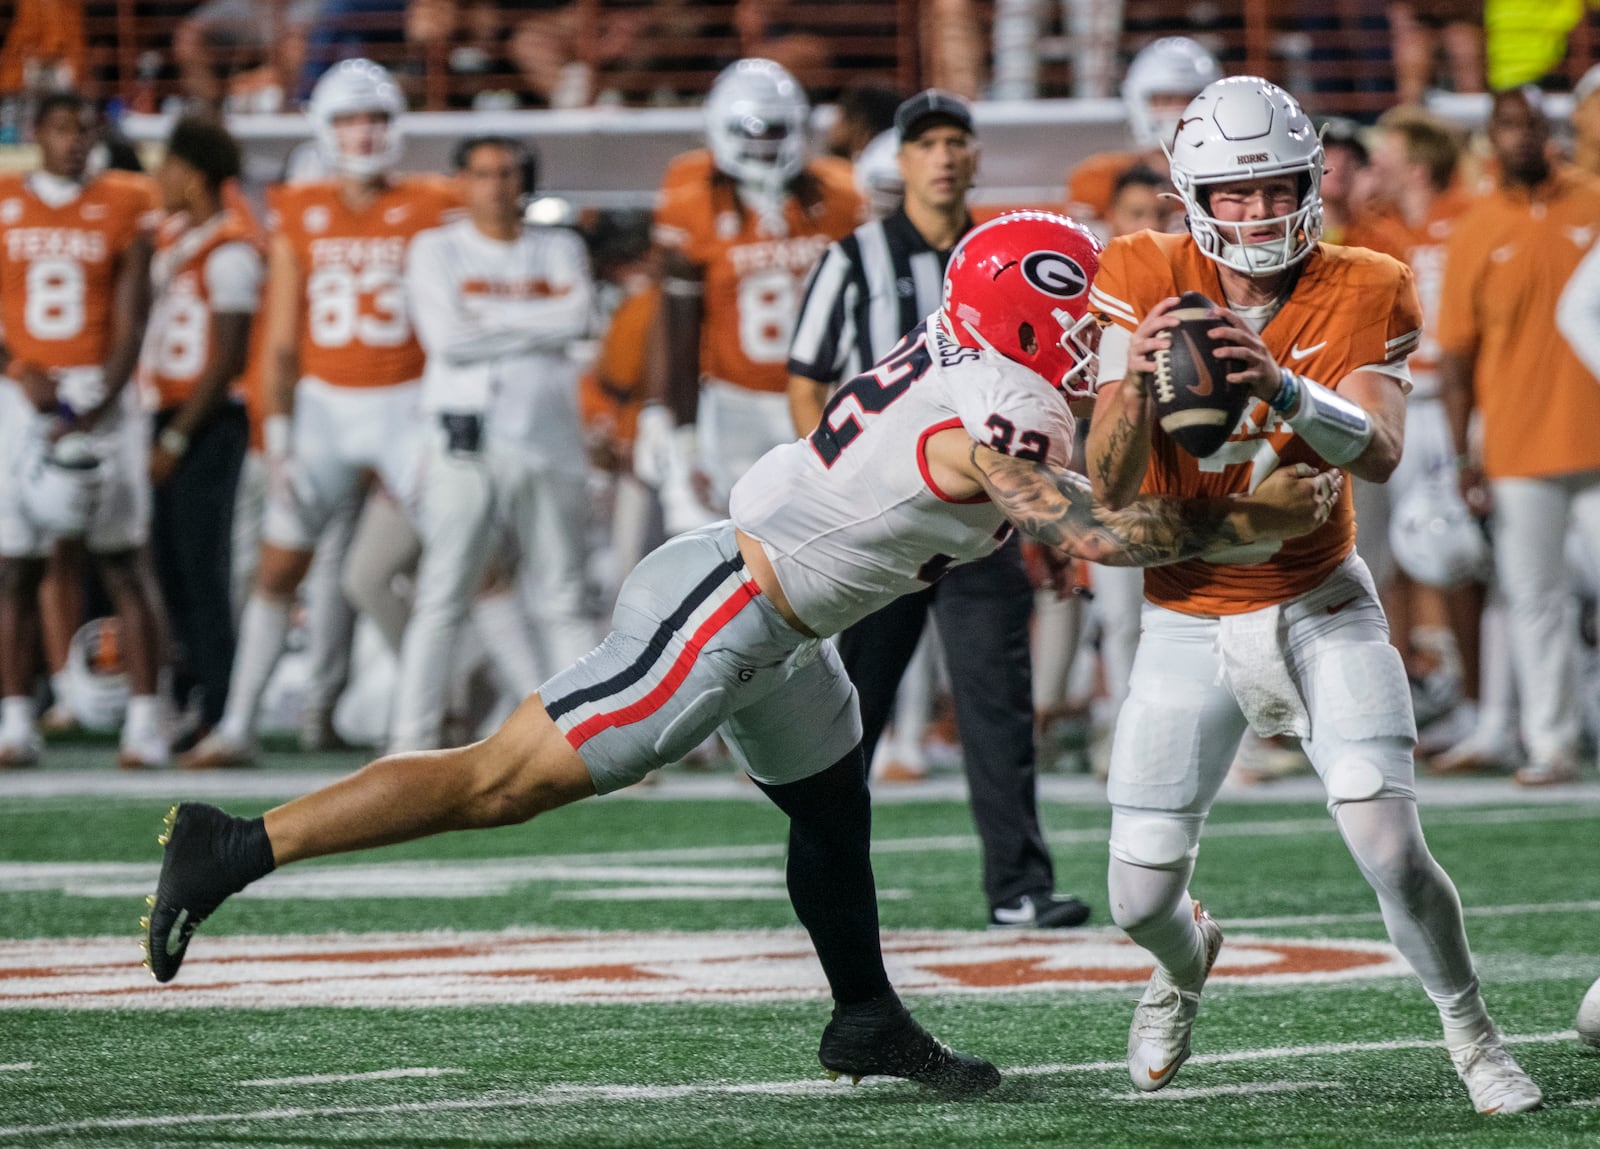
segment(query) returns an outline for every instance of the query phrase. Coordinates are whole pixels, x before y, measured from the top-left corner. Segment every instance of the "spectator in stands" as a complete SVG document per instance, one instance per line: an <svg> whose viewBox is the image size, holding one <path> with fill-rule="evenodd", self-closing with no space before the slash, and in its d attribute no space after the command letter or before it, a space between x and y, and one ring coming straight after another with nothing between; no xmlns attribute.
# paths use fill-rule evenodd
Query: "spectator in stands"
<svg viewBox="0 0 1600 1149"><path fill-rule="evenodd" d="M404 28L407 0L318 0L319 12L309 35L306 51L306 65L301 78L301 86L307 93L323 73L342 60L367 57L397 65L403 63Z"/></svg>
<svg viewBox="0 0 1600 1149"><path fill-rule="evenodd" d="M1388 11L1398 104L1422 104L1427 90L1434 87L1436 49L1441 41L1448 61L1452 89L1463 94L1484 91L1484 0L1430 0L1426 3L1396 2L1389 5Z"/></svg>
<svg viewBox="0 0 1600 1149"><path fill-rule="evenodd" d="M837 116L827 133L822 148L828 154L854 162L874 139L893 127L894 115L903 98L899 92L885 84L859 81L847 87L837 100Z"/></svg>
<svg viewBox="0 0 1600 1149"><path fill-rule="evenodd" d="M790 0L736 0L733 17L741 56L771 59L783 66L810 92L826 86L826 73L830 61L829 45L825 37L795 28L792 18Z"/></svg>
<svg viewBox="0 0 1600 1149"><path fill-rule="evenodd" d="M1472 510L1492 516L1496 575L1508 605L1511 646L1529 763L1515 774L1519 784L1543 785L1576 781L1580 725L1574 668L1576 634L1566 556L1568 527L1576 530L1592 556L1600 550L1600 385L1556 328L1557 304L1567 282L1595 240L1600 194L1592 180L1548 158L1549 127L1539 90L1526 86L1494 95L1488 134L1500 170L1500 185L1461 214L1448 246L1440 310L1441 388L1450 422L1462 496ZM1482 415L1482 457L1469 454L1469 420L1474 406Z"/></svg>
<svg viewBox="0 0 1600 1149"><path fill-rule="evenodd" d="M276 110L271 90L276 89L276 104L292 103L299 93L299 75L306 63L308 31L326 6L323 0L291 0L287 3L273 3L268 0L207 0L176 26L171 44L184 94L209 106L219 106L234 85L253 91L252 99L260 101L253 110ZM230 81L230 77L256 69L257 73L249 79Z"/></svg>
<svg viewBox="0 0 1600 1149"><path fill-rule="evenodd" d="M1366 175L1369 163L1369 152L1354 121L1332 117L1322 127L1325 156L1321 190L1324 212L1324 241L1337 244L1347 243L1347 231L1370 197Z"/></svg>
<svg viewBox="0 0 1600 1149"><path fill-rule="evenodd" d="M1594 176L1600 176L1600 64L1595 64L1583 76L1574 88L1571 121L1574 133L1573 163L1576 167Z"/></svg>

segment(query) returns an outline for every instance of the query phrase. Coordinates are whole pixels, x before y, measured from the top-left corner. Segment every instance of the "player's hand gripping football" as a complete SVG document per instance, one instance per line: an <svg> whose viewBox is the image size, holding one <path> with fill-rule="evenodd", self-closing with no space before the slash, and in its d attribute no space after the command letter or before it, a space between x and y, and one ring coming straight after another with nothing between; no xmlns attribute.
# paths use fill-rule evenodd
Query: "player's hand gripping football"
<svg viewBox="0 0 1600 1149"><path fill-rule="evenodd" d="M1171 346L1171 330L1179 324L1178 319L1170 314L1179 304L1179 297L1169 297L1156 304L1145 316L1130 338L1124 386L1136 386L1145 394L1149 393L1152 378L1157 370L1154 354Z"/></svg>
<svg viewBox="0 0 1600 1149"><path fill-rule="evenodd" d="M1256 398L1269 401L1277 394L1283 382L1279 365L1257 332L1234 313L1225 309L1218 312L1218 325L1209 331L1216 345L1213 353L1216 358L1232 361L1236 369L1226 376L1228 382L1247 386Z"/></svg>
<svg viewBox="0 0 1600 1149"><path fill-rule="evenodd" d="M1336 468L1320 471L1305 462L1274 470L1247 499L1250 505L1249 521L1255 536L1254 541L1279 540L1297 537L1310 532L1325 523L1337 504L1344 479L1342 471Z"/></svg>

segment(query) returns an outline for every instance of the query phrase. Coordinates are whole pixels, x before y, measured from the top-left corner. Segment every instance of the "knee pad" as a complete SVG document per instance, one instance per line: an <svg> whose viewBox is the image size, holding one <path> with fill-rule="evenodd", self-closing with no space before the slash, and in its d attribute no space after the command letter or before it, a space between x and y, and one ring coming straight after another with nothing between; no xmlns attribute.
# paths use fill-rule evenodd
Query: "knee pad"
<svg viewBox="0 0 1600 1149"><path fill-rule="evenodd" d="M1380 737L1354 742L1336 741L1331 747L1318 743L1315 756L1327 792L1329 810L1348 802L1360 802L1382 797L1415 798L1414 779L1413 739L1398 737Z"/></svg>
<svg viewBox="0 0 1600 1149"><path fill-rule="evenodd" d="M1203 819L1197 816L1161 815L1145 811L1133 812L1114 810L1110 839L1110 851L1113 857L1130 864L1148 868L1173 870L1184 867L1197 853L1200 830Z"/></svg>

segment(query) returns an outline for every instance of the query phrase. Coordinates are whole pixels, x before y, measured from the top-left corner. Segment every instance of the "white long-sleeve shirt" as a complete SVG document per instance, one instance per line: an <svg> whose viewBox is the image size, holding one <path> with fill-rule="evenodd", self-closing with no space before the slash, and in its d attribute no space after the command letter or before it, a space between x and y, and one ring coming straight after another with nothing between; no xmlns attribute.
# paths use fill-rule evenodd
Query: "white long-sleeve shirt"
<svg viewBox="0 0 1600 1149"><path fill-rule="evenodd" d="M482 414L488 440L511 443L550 462L580 458L582 441L577 412L577 366L567 355L569 344L589 333L593 304L593 285L586 250L576 233L559 228L529 227L510 243L485 236L468 218L419 233L409 246L405 279L414 327L427 356L421 403L425 413L462 412Z"/></svg>
<svg viewBox="0 0 1600 1149"><path fill-rule="evenodd" d="M1593 376L1600 381L1600 342L1595 338L1600 332L1600 242L1596 242L1569 277L1559 299L1556 314L1556 326L1575 354Z"/></svg>

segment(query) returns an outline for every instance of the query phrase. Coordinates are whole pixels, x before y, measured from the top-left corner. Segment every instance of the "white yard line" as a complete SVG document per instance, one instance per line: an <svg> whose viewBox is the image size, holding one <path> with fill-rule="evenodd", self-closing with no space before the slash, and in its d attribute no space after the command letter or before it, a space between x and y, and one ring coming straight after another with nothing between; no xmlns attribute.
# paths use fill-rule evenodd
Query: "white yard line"
<svg viewBox="0 0 1600 1149"><path fill-rule="evenodd" d="M28 1071L36 1068L38 1063L32 1062L23 1062L19 1063L0 1064L0 1072L17 1072Z"/></svg>
<svg viewBox="0 0 1600 1149"><path fill-rule="evenodd" d="M334 1116L368 1116L493 1110L592 1102L598 1100L637 1101L666 1101L730 1095L783 1096L818 1094L839 1089L838 1083L808 1079L800 1081L686 1084L669 1086L559 1085L528 1094L367 1105L274 1108L246 1112L173 1114L143 1117L101 1118L42 1125L0 1127L0 1137L16 1138L101 1129L153 1129L195 1125L292 1120ZM1220 1064L1357 1053L1423 1049L1444 1049L1438 1038L1296 1046L1193 1056L1189 1064ZM1218 1096L1233 1093L1266 1093L1337 1086L1318 1082L1271 1082L1258 1085L1236 1085L1168 1091L1176 1096ZM1043 1076L1085 1072L1126 1071L1125 1060L1004 1068L1006 1076ZM1508 1036L1504 1039L1511 1044L1550 1043L1576 1039L1574 1031ZM1120 1093L1105 1099L1120 1101L1129 1099Z"/></svg>
<svg viewBox="0 0 1600 1149"><path fill-rule="evenodd" d="M1354 923L1381 922L1381 914L1376 911L1335 914L1289 915L1238 918L1229 916L1226 920L1228 925L1245 929L1349 924ZM1468 917L1499 917L1528 915L1578 913L1600 911L1600 899L1543 903L1519 903L1484 906L1463 906L1463 914Z"/></svg>
<svg viewBox="0 0 1600 1149"><path fill-rule="evenodd" d="M1152 1093L1134 1091L1108 1098L1113 1101L1144 1102L1148 1100L1161 1101L1180 1101L1227 1096L1247 1096L1284 1093L1318 1089L1336 1089L1341 1087L1337 1083L1314 1081L1282 1081L1187 1088L1170 1088Z"/></svg>
<svg viewBox="0 0 1600 1149"><path fill-rule="evenodd" d="M341 1082L433 1077L464 1074L465 1070L458 1068L441 1068L419 1067L415 1068L402 1068L347 1074L331 1074L249 1080L239 1083L244 1086L269 1087L312 1085Z"/></svg>

